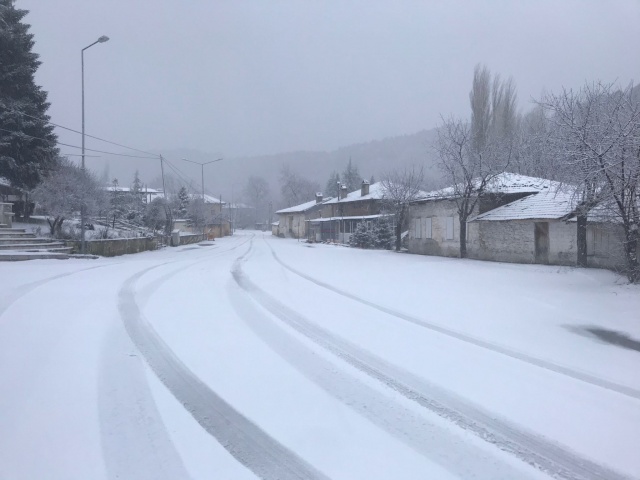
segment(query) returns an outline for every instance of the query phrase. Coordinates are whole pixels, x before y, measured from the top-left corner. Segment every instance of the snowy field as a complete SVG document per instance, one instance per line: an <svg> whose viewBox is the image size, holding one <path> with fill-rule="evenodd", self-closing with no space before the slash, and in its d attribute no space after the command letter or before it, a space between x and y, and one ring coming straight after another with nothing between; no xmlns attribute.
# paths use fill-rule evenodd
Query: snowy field
<svg viewBox="0 0 640 480"><path fill-rule="evenodd" d="M0 263L0 479L375 479L640 479L640 290L608 271L495 263L360 250L279 239L260 232L242 232L205 246L193 245L107 259Z"/></svg>

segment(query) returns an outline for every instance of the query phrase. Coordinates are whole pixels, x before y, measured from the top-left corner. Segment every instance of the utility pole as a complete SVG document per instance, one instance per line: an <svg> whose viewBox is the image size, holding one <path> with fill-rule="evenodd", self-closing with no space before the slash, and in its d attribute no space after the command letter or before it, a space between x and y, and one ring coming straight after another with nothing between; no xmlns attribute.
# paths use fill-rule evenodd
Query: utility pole
<svg viewBox="0 0 640 480"><path fill-rule="evenodd" d="M82 100L81 104L82 108L82 154L81 167L84 172L85 169L85 103L84 80L84 51L98 43L103 43L108 41L109 37L103 35L94 42L81 50L81 80ZM85 255L86 249L85 237L86 207L84 197L81 206L81 253Z"/></svg>
<svg viewBox="0 0 640 480"><path fill-rule="evenodd" d="M204 166L216 162L224 160L220 158L207 162L198 162L190 160L184 158L181 160L196 164L201 166L201 178L202 198L203 206L202 204L203 214L203 228L202 226L203 238L205 234L205 211L204 213L205 205L204 180Z"/></svg>

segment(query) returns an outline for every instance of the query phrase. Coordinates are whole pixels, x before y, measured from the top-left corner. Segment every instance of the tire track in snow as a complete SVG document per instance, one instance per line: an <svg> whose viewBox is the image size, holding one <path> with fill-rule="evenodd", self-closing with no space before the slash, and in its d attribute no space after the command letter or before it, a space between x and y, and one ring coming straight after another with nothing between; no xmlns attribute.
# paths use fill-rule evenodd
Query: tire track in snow
<svg viewBox="0 0 640 480"><path fill-rule="evenodd" d="M408 372L391 364L318 326L283 304L251 282L241 269L245 256L237 260L232 272L236 283L258 303L277 318L318 345L370 377L384 384L424 408L448 420L508 453L556 478L571 480L623 480L628 478L621 474L568 451L553 443L527 432L508 422L496 418L484 411ZM394 424L397 409L380 413L383 418L389 418L381 424L373 417L374 422L396 436ZM429 452L424 452L416 433L403 432L408 444L429 456ZM304 371L305 365L286 353L285 357L297 368ZM283 351L280 345L262 336L277 351ZM245 316L256 328L266 328ZM352 406L354 402L347 399L346 404ZM519 478L515 476L504 478Z"/></svg>
<svg viewBox="0 0 640 480"><path fill-rule="evenodd" d="M103 347L98 388L98 400L102 451L108 477L112 479L149 480L166 480L183 479L187 480L191 478L162 420L146 378L142 360L136 355L137 351L121 324L115 324L106 337Z"/></svg>
<svg viewBox="0 0 640 480"><path fill-rule="evenodd" d="M227 403L190 371L186 365L182 363L143 317L136 302L134 286L138 279L152 268L149 268L129 278L119 292L119 310L129 336L159 379L202 427L211 435L237 460L260 478L267 480L321 480L327 477L271 437Z"/></svg>
<svg viewBox="0 0 640 480"><path fill-rule="evenodd" d="M613 382L541 359L483 340L479 338L432 323L375 303L358 296L337 288L327 283L314 278L290 266L281 260L270 245L268 245L275 260L286 269L298 276L328 290L382 312L413 324L436 332L443 335L498 353L523 362L602 388L610 390L635 399L640 399L640 390Z"/></svg>
<svg viewBox="0 0 640 480"><path fill-rule="evenodd" d="M141 358L136 355L137 351L122 324L114 326L109 332L102 349L98 394L102 451L109 478L167 480L191 478L165 427L148 384ZM245 244L246 240L230 248L223 248L212 253L210 248L206 254L188 258L169 261L146 269L145 273L151 270L184 262L188 264L172 270L148 283L137 295L146 299L166 281L179 272L210 259L215 259Z"/></svg>

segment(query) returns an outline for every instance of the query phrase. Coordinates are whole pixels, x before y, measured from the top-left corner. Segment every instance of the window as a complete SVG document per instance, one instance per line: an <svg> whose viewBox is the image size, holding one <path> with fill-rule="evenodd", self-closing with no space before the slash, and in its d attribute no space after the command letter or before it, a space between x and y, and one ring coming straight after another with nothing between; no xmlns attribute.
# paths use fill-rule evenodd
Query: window
<svg viewBox="0 0 640 480"><path fill-rule="evenodd" d="M430 218L423 218L422 221L422 227L423 235L425 239L431 239L432 237L432 219Z"/></svg>
<svg viewBox="0 0 640 480"><path fill-rule="evenodd" d="M414 238L416 239L420 239L422 238L421 231L421 218L418 218L414 219Z"/></svg>
<svg viewBox="0 0 640 480"><path fill-rule="evenodd" d="M454 217L446 217L446 234L445 239L448 240L453 240L454 238Z"/></svg>

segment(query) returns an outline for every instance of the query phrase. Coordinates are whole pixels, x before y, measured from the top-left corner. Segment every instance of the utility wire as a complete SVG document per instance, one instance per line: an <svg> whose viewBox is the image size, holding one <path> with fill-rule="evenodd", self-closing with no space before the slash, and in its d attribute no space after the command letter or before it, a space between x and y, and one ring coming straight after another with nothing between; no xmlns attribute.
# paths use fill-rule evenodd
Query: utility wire
<svg viewBox="0 0 640 480"><path fill-rule="evenodd" d="M131 147L108 140L95 136L85 133L84 136L117 146L149 155L158 156L158 154L146 151ZM71 128L60 125L50 121L44 121L47 123L56 127L76 133L82 135L82 132ZM14 110L12 112L37 120L42 120L42 118L35 117L25 113Z"/></svg>
<svg viewBox="0 0 640 480"><path fill-rule="evenodd" d="M158 156L153 157L124 154L105 151L87 148L84 149L87 151L106 154L117 156L127 157L132 158L138 158L158 160ZM0 128L0 131L4 131L10 133L18 133L22 135L27 137L44 141L48 142L49 140L43 138L30 135L23 132L18 132L11 130ZM55 142L59 145L66 146L72 148L82 149L82 147L68 144L60 142Z"/></svg>

